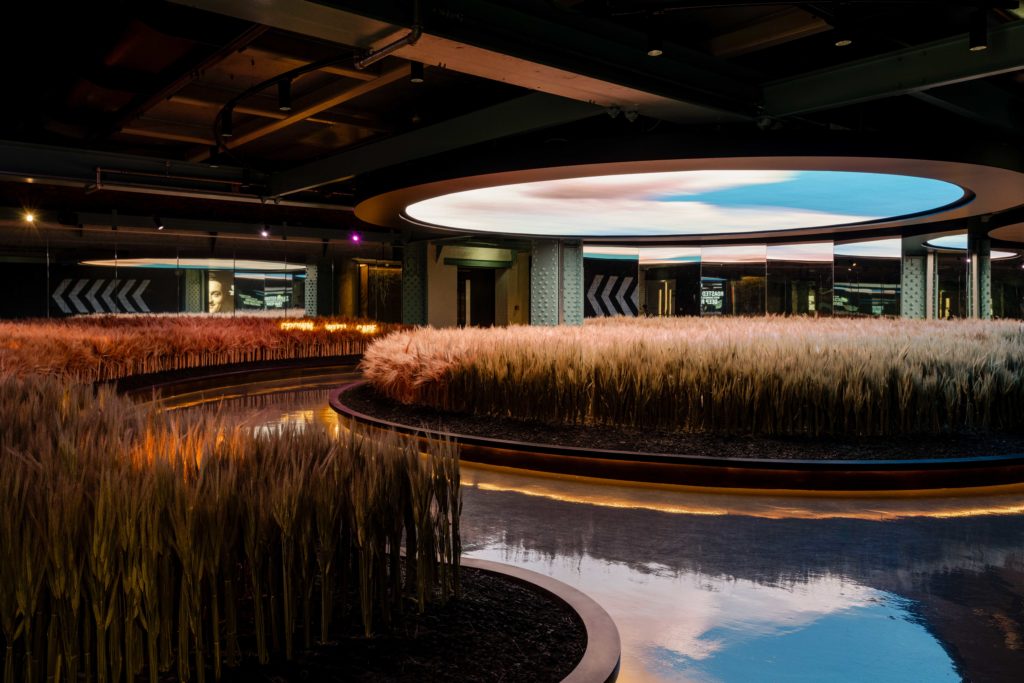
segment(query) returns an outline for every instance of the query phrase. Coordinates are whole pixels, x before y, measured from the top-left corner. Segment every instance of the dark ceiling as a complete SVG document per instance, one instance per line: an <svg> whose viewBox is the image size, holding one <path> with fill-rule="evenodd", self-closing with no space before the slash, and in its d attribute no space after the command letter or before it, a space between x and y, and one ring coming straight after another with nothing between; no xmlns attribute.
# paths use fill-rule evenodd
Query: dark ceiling
<svg viewBox="0 0 1024 683"><path fill-rule="evenodd" d="M676 2L616 0L366 1L130 0L69 3L41 0L12 8L6 28L17 33L4 43L7 97L0 118L0 204L41 206L59 216L110 211L293 223L331 231L353 227L352 204L379 187L425 173L455 173L466 160L521 158L541 149L551 157L658 140L844 140L912 139L928 147L967 139L1020 157L1024 122L1024 21L1017 2ZM354 62L398 40L394 53L359 70ZM409 82L413 62L426 64L423 83ZM968 50L971 28L989 49ZM279 100L280 81L290 82L290 103ZM402 43L417 25L422 35Z"/></svg>

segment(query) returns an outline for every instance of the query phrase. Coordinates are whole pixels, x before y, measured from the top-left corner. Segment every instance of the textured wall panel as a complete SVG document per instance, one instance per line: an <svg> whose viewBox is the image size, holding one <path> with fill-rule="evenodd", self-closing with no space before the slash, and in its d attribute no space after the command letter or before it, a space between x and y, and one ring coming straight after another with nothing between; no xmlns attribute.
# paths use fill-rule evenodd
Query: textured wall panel
<svg viewBox="0 0 1024 683"><path fill-rule="evenodd" d="M425 325L427 321L427 283L426 274L427 242L421 242L406 245L403 252L402 281L402 320L404 324L419 325Z"/></svg>
<svg viewBox="0 0 1024 683"><path fill-rule="evenodd" d="M926 286L925 256L904 256L902 262L901 299L901 317L908 318L921 319L925 318Z"/></svg>
<svg viewBox="0 0 1024 683"><path fill-rule="evenodd" d="M531 255L530 284L530 323L534 325L557 325L559 321L559 251L557 241L537 241L532 242Z"/></svg>
<svg viewBox="0 0 1024 683"><path fill-rule="evenodd" d="M319 314L318 299L318 266L310 264L306 268L305 292L304 311L306 316L316 316Z"/></svg>
<svg viewBox="0 0 1024 683"><path fill-rule="evenodd" d="M205 271L189 269L185 271L185 312L192 313L206 312L208 309L207 303L203 299L203 280L205 275Z"/></svg>
<svg viewBox="0 0 1024 683"><path fill-rule="evenodd" d="M582 243L563 243L562 254L562 293L563 323L567 325L582 325L584 316L584 299L583 286L584 280Z"/></svg>

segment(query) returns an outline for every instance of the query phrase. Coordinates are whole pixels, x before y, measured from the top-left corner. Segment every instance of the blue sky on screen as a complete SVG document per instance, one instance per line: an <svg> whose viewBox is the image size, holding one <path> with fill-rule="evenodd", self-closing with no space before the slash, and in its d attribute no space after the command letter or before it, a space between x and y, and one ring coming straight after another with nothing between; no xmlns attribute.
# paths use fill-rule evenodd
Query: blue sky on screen
<svg viewBox="0 0 1024 683"><path fill-rule="evenodd" d="M543 181L476 189L440 196L410 205L405 212L414 220L472 231L590 237L732 234L770 230L784 230L873 221L940 209L963 198L962 188L939 180L897 175L828 171L717 170L628 174Z"/></svg>

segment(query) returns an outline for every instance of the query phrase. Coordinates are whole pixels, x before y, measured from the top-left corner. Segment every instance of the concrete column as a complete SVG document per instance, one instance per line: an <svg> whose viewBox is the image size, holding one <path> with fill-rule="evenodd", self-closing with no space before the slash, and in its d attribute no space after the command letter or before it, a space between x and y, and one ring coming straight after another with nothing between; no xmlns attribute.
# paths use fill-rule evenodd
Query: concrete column
<svg viewBox="0 0 1024 683"><path fill-rule="evenodd" d="M905 249L902 258L902 267L900 297L900 313L903 318L921 319L929 316L928 297L929 293L927 268L928 258L927 254L914 255L908 254Z"/></svg>
<svg viewBox="0 0 1024 683"><path fill-rule="evenodd" d="M968 290L969 316L973 318L992 319L991 262L991 241L986 235L969 232L968 237L968 251L969 267Z"/></svg>
<svg viewBox="0 0 1024 683"><path fill-rule="evenodd" d="M419 242L405 245L403 252L402 279L402 317L403 323L413 325L423 325L427 323L427 242Z"/></svg>
<svg viewBox="0 0 1024 683"><path fill-rule="evenodd" d="M532 243L530 273L530 323L534 325L555 325L559 324L580 325L583 321L583 253L581 243L550 240L536 240Z"/></svg>
<svg viewBox="0 0 1024 683"><path fill-rule="evenodd" d="M530 325L558 325L560 317L560 308L559 303L560 291L559 246L557 241L549 240L534 240L531 245L530 284Z"/></svg>
<svg viewBox="0 0 1024 683"><path fill-rule="evenodd" d="M568 325L582 325L584 317L584 289L583 248L581 242L562 242L561 257L562 274L561 283L561 316L560 323Z"/></svg>

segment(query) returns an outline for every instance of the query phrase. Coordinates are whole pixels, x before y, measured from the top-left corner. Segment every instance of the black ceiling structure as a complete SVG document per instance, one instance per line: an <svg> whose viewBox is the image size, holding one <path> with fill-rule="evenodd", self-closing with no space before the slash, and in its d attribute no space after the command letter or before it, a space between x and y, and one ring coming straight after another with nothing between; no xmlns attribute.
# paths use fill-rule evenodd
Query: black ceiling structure
<svg viewBox="0 0 1024 683"><path fill-rule="evenodd" d="M375 193L438 178L534 165L598 163L652 149L745 151L798 149L916 151L926 158L950 158L967 150L974 161L1024 171L1024 11L1012 0L785 2L709 0L271 0L101 0L90 4L43 1L18 5L7 24L19 33L4 43L7 102L0 114L0 234L26 206L44 213L53 225L83 227L83 217L158 215L189 232L205 221L229 225L282 224L311 241L342 239L353 230L367 230L381 240L398 242L429 237L429 228L379 229L359 223L352 209ZM984 219L994 227L1022 220L1020 207Z"/></svg>

